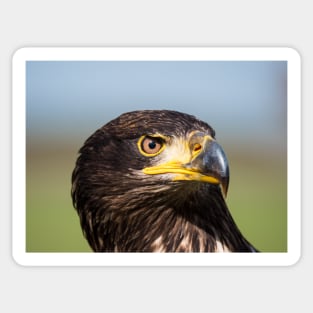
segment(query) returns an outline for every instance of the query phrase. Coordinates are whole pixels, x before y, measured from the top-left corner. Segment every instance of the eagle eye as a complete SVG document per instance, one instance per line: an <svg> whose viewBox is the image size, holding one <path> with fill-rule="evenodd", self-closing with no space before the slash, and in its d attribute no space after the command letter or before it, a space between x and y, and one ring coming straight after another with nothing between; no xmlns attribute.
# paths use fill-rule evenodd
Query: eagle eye
<svg viewBox="0 0 313 313"><path fill-rule="evenodd" d="M138 147L141 154L151 157L156 155L163 151L165 147L165 143L163 138L145 135L141 137L140 138L138 142Z"/></svg>

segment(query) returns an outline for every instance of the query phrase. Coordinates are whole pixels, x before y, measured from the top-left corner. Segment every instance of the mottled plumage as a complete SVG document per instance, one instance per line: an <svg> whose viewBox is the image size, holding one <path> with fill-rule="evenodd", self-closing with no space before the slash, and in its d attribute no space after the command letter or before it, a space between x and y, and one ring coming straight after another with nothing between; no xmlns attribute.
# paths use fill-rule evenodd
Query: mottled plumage
<svg viewBox="0 0 313 313"><path fill-rule="evenodd" d="M74 205L79 215L83 232L93 250L99 252L203 252L226 251L251 252L256 251L241 234L232 218L225 202L228 183L228 164L221 164L227 160L220 147L216 142L214 130L207 124L189 115L173 111L161 110L146 110L126 113L106 124L89 137L81 149L72 178L72 195Z"/></svg>

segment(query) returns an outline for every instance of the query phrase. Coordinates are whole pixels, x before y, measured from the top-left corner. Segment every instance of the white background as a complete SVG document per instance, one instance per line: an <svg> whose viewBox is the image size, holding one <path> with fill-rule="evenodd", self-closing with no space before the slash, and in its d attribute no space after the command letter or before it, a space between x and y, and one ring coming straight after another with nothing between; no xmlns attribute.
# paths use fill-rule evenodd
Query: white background
<svg viewBox="0 0 313 313"><path fill-rule="evenodd" d="M313 45L311 32L312 22L310 2L296 1L217 1L213 3L206 1L102 1L17 1L1 1L0 8L0 128L1 143L0 166L1 200L0 213L0 273L1 311L10 312L91 312L97 310L109 312L164 312L227 312L231 310L241 312L300 312L312 310L312 205L310 201L310 177L312 173L312 141L310 137L310 119L312 115L312 65ZM264 267L138 268L21 267L14 263L11 254L11 58L16 49L26 46L148 46L285 46L297 49L302 57L302 123L303 127L302 148L302 257L296 265L289 267Z"/></svg>

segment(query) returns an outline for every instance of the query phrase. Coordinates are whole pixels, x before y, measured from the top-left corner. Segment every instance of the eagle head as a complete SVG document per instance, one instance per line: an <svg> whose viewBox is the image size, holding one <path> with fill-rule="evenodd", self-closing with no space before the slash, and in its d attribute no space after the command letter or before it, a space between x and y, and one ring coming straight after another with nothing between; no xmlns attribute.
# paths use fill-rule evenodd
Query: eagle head
<svg viewBox="0 0 313 313"><path fill-rule="evenodd" d="M223 251L252 252L256 251L241 234L229 212L225 200L227 194L229 179L229 170L227 158L222 148L215 139L215 131L206 123L188 114L166 110L144 110L125 113L103 126L87 139L80 151L72 177L72 193L73 203L79 215L83 232L93 250L97 252L210 252Z"/></svg>

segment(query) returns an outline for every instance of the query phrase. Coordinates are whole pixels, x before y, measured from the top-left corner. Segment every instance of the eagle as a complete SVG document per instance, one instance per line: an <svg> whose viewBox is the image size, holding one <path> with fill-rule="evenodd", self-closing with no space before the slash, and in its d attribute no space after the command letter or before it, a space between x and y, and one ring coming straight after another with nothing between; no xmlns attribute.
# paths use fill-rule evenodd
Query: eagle
<svg viewBox="0 0 313 313"><path fill-rule="evenodd" d="M168 110L139 110L122 114L94 132L85 142L81 148L72 175L72 186L71 193L74 207L78 213L83 234L94 252L258 252L243 236L233 219L226 203L226 198L229 181L229 168L227 158L222 148L216 141L214 129L206 123L189 114Z"/></svg>

